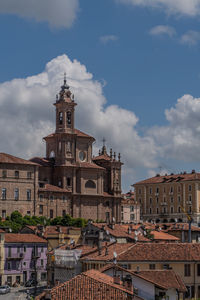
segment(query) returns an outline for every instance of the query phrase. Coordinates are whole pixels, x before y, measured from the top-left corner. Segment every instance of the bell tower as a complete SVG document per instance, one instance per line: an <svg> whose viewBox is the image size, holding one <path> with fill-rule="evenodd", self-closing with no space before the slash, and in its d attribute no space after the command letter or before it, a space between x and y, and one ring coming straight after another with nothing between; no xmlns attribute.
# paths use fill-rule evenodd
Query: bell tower
<svg viewBox="0 0 200 300"><path fill-rule="evenodd" d="M56 103L53 104L56 106L56 133L73 133L74 127L74 116L75 106L77 105L74 101L74 96L69 89L69 87L66 80L66 72L64 75L64 83L61 87L61 89L59 93L59 97L58 94L56 98Z"/></svg>

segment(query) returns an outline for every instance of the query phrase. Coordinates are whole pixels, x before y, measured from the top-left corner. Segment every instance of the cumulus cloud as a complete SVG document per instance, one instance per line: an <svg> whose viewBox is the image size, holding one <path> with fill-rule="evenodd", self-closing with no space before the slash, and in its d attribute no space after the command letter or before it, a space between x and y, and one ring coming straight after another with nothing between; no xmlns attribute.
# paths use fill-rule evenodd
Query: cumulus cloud
<svg viewBox="0 0 200 300"><path fill-rule="evenodd" d="M111 41L115 41L118 40L118 36L114 35L103 35L105 36L101 36L99 39L101 43L102 42L104 44L105 44Z"/></svg>
<svg viewBox="0 0 200 300"><path fill-rule="evenodd" d="M149 136L151 136L156 144L159 150L158 152L160 156L166 159L172 159L181 160L185 162L196 162L200 160L200 154L199 150L200 144L200 98L195 98L190 95L185 95L178 100L175 106L165 111L166 118L168 122L167 126L156 127L149 129Z"/></svg>
<svg viewBox="0 0 200 300"><path fill-rule="evenodd" d="M115 0L115 1L126 4L130 4L136 6L147 7L156 8L164 10L167 14L175 14L188 16L192 17L197 16L200 14L200 0Z"/></svg>
<svg viewBox="0 0 200 300"><path fill-rule="evenodd" d="M45 146L41 139L50 133L55 131L55 109L53 105L56 93L58 93L63 82L63 75L66 71L67 80L71 90L75 95L75 101L79 104L76 108L76 127L92 135L97 139L94 147L97 155L97 149L102 146L102 137L106 138L108 148L112 147L114 151L121 152L126 171L131 170L134 172L137 167L155 168L156 164L155 158L156 152L156 148L153 139L147 136L141 137L138 133L135 127L139 120L134 113L115 105L108 105L106 99L103 94L103 88L101 83L94 80L92 74L87 71L85 66L76 60L71 61L66 55L62 55L48 62L45 68L44 72L35 76L31 76L24 79L14 79L11 81L0 84L0 117L1 139L1 152L7 152L17 156L28 158L38 155L44 156L45 151Z"/></svg>
<svg viewBox="0 0 200 300"><path fill-rule="evenodd" d="M180 41L183 44L190 45L188 46L193 46L198 44L200 40L200 32L195 31L191 30L188 31L181 36Z"/></svg>
<svg viewBox="0 0 200 300"><path fill-rule="evenodd" d="M69 28L73 23L76 17L78 10L79 4L79 0L38 0L1 0L0 7L0 13L7 14L13 14L25 18L30 18L35 20L39 22L44 22L42 21L48 22L49 25L53 27L60 27Z"/></svg>
<svg viewBox="0 0 200 300"><path fill-rule="evenodd" d="M174 37L172 36L176 35L176 32L174 28L170 26L164 25L159 25L157 26L156 26L150 29L149 34L155 36L161 36L166 35L170 37Z"/></svg>

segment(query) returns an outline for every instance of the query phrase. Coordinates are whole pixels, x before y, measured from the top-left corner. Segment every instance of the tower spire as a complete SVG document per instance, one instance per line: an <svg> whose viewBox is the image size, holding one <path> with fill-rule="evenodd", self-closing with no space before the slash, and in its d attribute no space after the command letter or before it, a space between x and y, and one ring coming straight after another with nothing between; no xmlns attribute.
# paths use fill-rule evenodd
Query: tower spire
<svg viewBox="0 0 200 300"><path fill-rule="evenodd" d="M67 84L66 73L65 71L64 76L64 83L61 87L61 90L64 91L69 89L69 85Z"/></svg>

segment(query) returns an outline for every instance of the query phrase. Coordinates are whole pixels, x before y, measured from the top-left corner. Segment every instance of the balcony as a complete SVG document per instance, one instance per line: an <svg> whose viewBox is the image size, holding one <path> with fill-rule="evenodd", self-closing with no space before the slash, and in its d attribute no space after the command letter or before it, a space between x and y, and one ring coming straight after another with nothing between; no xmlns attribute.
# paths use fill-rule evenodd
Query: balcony
<svg viewBox="0 0 200 300"><path fill-rule="evenodd" d="M8 254L7 260L19 260L24 258L24 253L13 253L9 255Z"/></svg>

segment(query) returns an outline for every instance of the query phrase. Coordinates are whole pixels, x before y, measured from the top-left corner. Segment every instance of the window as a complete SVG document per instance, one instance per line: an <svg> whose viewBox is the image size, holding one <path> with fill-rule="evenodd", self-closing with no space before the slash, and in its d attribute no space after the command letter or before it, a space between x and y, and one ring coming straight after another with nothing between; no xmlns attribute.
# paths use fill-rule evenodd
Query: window
<svg viewBox="0 0 200 300"><path fill-rule="evenodd" d="M179 205L178 209L178 213L181 213L181 207Z"/></svg>
<svg viewBox="0 0 200 300"><path fill-rule="evenodd" d="M44 261L45 260L41 259L41 266L44 266Z"/></svg>
<svg viewBox="0 0 200 300"><path fill-rule="evenodd" d="M163 264L163 269L167 270L170 269L170 265L168 264Z"/></svg>
<svg viewBox="0 0 200 300"><path fill-rule="evenodd" d="M192 211L192 207L190 205L189 207L189 213L193 212Z"/></svg>
<svg viewBox="0 0 200 300"><path fill-rule="evenodd" d="M94 181L90 180L88 180L85 184L85 188L90 188L95 189L96 187L96 185Z"/></svg>
<svg viewBox="0 0 200 300"><path fill-rule="evenodd" d="M63 121L63 112L59 112L59 124L62 125Z"/></svg>
<svg viewBox="0 0 200 300"><path fill-rule="evenodd" d="M159 193L159 188L157 187L156 189L156 193Z"/></svg>
<svg viewBox="0 0 200 300"><path fill-rule="evenodd" d="M7 177L7 171L6 170L2 170L2 177L5 178Z"/></svg>
<svg viewBox="0 0 200 300"><path fill-rule="evenodd" d="M41 193L39 196L41 203L43 200L43 195Z"/></svg>
<svg viewBox="0 0 200 300"><path fill-rule="evenodd" d="M192 186L190 184L188 187L188 191L192 191Z"/></svg>
<svg viewBox="0 0 200 300"><path fill-rule="evenodd" d="M139 188L138 193L141 194L141 189L140 190Z"/></svg>
<svg viewBox="0 0 200 300"><path fill-rule="evenodd" d="M173 193L173 187L171 185L170 189L170 193Z"/></svg>
<svg viewBox="0 0 200 300"><path fill-rule="evenodd" d="M4 218L5 220L6 216L6 210L2 210L2 218Z"/></svg>
<svg viewBox="0 0 200 300"><path fill-rule="evenodd" d="M50 197L50 201L53 202L54 198L54 196L52 194Z"/></svg>
<svg viewBox="0 0 200 300"><path fill-rule="evenodd" d="M150 186L149 190L149 194L152 194L152 188Z"/></svg>
<svg viewBox="0 0 200 300"><path fill-rule="evenodd" d="M164 207L163 212L166 213L166 207Z"/></svg>
<svg viewBox="0 0 200 300"><path fill-rule="evenodd" d="M156 201L157 205L159 202L159 198L157 196Z"/></svg>
<svg viewBox="0 0 200 300"><path fill-rule="evenodd" d="M26 246L23 247L24 253L26 252Z"/></svg>
<svg viewBox="0 0 200 300"><path fill-rule="evenodd" d="M181 186L178 186L178 191L180 194L181 190Z"/></svg>
<svg viewBox="0 0 200 300"><path fill-rule="evenodd" d="M27 211L26 215L29 216L31 216L31 212L29 211Z"/></svg>
<svg viewBox="0 0 200 300"><path fill-rule="evenodd" d="M69 110L67 113L67 124L70 125L71 125L71 112Z"/></svg>
<svg viewBox="0 0 200 300"><path fill-rule="evenodd" d="M45 252L44 251L44 247L41 247L41 253Z"/></svg>
<svg viewBox="0 0 200 300"><path fill-rule="evenodd" d="M66 214L66 210L63 210L62 213L63 218Z"/></svg>
<svg viewBox="0 0 200 300"><path fill-rule="evenodd" d="M174 200L172 196L170 199L172 204Z"/></svg>
<svg viewBox="0 0 200 300"><path fill-rule="evenodd" d="M7 263L8 270L11 270L12 268L12 263L10 262Z"/></svg>
<svg viewBox="0 0 200 300"><path fill-rule="evenodd" d="M130 216L130 220L133 221L134 219L134 214L131 214Z"/></svg>
<svg viewBox="0 0 200 300"><path fill-rule="evenodd" d="M63 202L66 202L67 200L65 196L63 196Z"/></svg>
<svg viewBox="0 0 200 300"><path fill-rule="evenodd" d="M200 264L197 264L197 276L200 276Z"/></svg>
<svg viewBox="0 0 200 300"><path fill-rule="evenodd" d="M46 273L41 273L41 281L45 281L46 279Z"/></svg>
<svg viewBox="0 0 200 300"><path fill-rule="evenodd" d="M190 264L185 264L184 267L184 276L187 277L191 276L191 271Z"/></svg>
<svg viewBox="0 0 200 300"><path fill-rule="evenodd" d="M121 213L121 220L125 219L124 218L123 213Z"/></svg>
<svg viewBox="0 0 200 300"><path fill-rule="evenodd" d="M149 211L150 215L152 212L152 208L150 206Z"/></svg>
<svg viewBox="0 0 200 300"><path fill-rule="evenodd" d="M32 172L27 172L27 179L31 179L32 177Z"/></svg>
<svg viewBox="0 0 200 300"><path fill-rule="evenodd" d="M19 177L19 171L15 171L15 178L18 179Z"/></svg>
<svg viewBox="0 0 200 300"><path fill-rule="evenodd" d="M164 194L166 191L164 186L163 191Z"/></svg>
<svg viewBox="0 0 200 300"><path fill-rule="evenodd" d="M67 186L71 186L71 178L68 177L67 180Z"/></svg>
<svg viewBox="0 0 200 300"><path fill-rule="evenodd" d="M2 188L2 200L6 200L6 188Z"/></svg>
<svg viewBox="0 0 200 300"><path fill-rule="evenodd" d="M39 208L39 214L43 214L43 205L40 205Z"/></svg>
<svg viewBox="0 0 200 300"><path fill-rule="evenodd" d="M123 212L123 206L121 206L121 212Z"/></svg>
<svg viewBox="0 0 200 300"><path fill-rule="evenodd" d="M109 221L110 221L110 213L108 212L106 212L106 222Z"/></svg>
<svg viewBox="0 0 200 300"><path fill-rule="evenodd" d="M192 196L190 194L188 199L191 203L192 201Z"/></svg>
<svg viewBox="0 0 200 300"><path fill-rule="evenodd" d="M171 213L175 212L174 211L174 208L172 206L171 208Z"/></svg>
<svg viewBox="0 0 200 300"><path fill-rule="evenodd" d="M155 264L149 264L149 269L151 270L155 270Z"/></svg>
<svg viewBox="0 0 200 300"><path fill-rule="evenodd" d="M19 189L17 188L15 188L14 193L14 200L19 200Z"/></svg>
<svg viewBox="0 0 200 300"><path fill-rule="evenodd" d="M31 199L31 189L27 189L27 200L30 201Z"/></svg>
<svg viewBox="0 0 200 300"><path fill-rule="evenodd" d="M8 257L12 257L11 256L12 247L10 245L8 248Z"/></svg>
<svg viewBox="0 0 200 300"><path fill-rule="evenodd" d="M17 253L20 253L20 246L18 246L17 249Z"/></svg>
<svg viewBox="0 0 200 300"><path fill-rule="evenodd" d="M159 208L156 209L157 214L159 214Z"/></svg>
<svg viewBox="0 0 200 300"><path fill-rule="evenodd" d="M179 195L178 197L178 201L180 204L181 200L181 197Z"/></svg>
<svg viewBox="0 0 200 300"><path fill-rule="evenodd" d="M163 201L165 204L166 202L166 198L164 196Z"/></svg>
<svg viewBox="0 0 200 300"><path fill-rule="evenodd" d="M134 212L134 206L130 206L130 212Z"/></svg>
<svg viewBox="0 0 200 300"><path fill-rule="evenodd" d="M150 204L152 204L152 198L149 199Z"/></svg>
<svg viewBox="0 0 200 300"><path fill-rule="evenodd" d="M50 218L53 218L53 214L54 214L52 209L50 209Z"/></svg>

